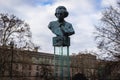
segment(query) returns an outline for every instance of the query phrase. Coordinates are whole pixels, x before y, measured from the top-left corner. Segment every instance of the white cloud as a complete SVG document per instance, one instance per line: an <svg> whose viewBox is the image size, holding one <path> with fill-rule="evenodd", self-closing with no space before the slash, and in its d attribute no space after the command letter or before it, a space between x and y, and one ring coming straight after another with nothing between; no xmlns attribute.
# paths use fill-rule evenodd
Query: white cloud
<svg viewBox="0 0 120 80"><path fill-rule="evenodd" d="M76 53L81 51L79 50L87 50L85 49L92 50L96 50L95 45L95 43L93 39L94 25L94 21L95 23L97 19L100 18L99 12L96 12L95 6L93 0L57 0L52 4L40 5L40 4L35 5L29 4L24 2L24 0L8 0L8 2L7 4L5 0L3 1L4 0L0 1L0 7L4 8L2 9L0 9L2 11L14 13L19 17L23 19L28 23L30 24L32 33L33 33L33 40L36 44L41 46L42 50L39 51L49 52L52 53L53 51L52 41L52 37L55 36L48 28L48 25L50 21L56 20L56 18L54 15L56 6L62 5L66 7L68 9L69 15L65 20L71 23L72 23L75 30L75 35L71 36L71 45L70 49L71 53ZM7 10L8 9L10 9L10 11ZM17 4L21 3L20 4L20 5Z"/></svg>
<svg viewBox="0 0 120 80"><path fill-rule="evenodd" d="M117 0L102 0L101 4L103 7L107 7L111 5L113 6L116 5Z"/></svg>

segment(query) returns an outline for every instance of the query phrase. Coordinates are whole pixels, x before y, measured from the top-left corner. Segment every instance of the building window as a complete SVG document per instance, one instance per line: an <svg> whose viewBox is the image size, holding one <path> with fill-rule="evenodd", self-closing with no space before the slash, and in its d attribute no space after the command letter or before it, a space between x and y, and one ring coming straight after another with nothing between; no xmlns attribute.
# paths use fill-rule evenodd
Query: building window
<svg viewBox="0 0 120 80"><path fill-rule="evenodd" d="M0 75L4 75L4 71L2 71Z"/></svg>
<svg viewBox="0 0 120 80"><path fill-rule="evenodd" d="M38 77L39 76L39 72L36 72L36 76Z"/></svg>
<svg viewBox="0 0 120 80"><path fill-rule="evenodd" d="M37 70L39 70L39 66L37 64L36 69Z"/></svg>
<svg viewBox="0 0 120 80"><path fill-rule="evenodd" d="M19 66L18 65L17 63L15 69L18 69Z"/></svg>
<svg viewBox="0 0 120 80"><path fill-rule="evenodd" d="M22 70L24 70L24 64L22 67Z"/></svg>
<svg viewBox="0 0 120 80"><path fill-rule="evenodd" d="M44 63L47 64L48 64L48 58L45 58L45 59Z"/></svg>
<svg viewBox="0 0 120 80"><path fill-rule="evenodd" d="M42 58L40 57L38 61L41 65L42 62Z"/></svg>
<svg viewBox="0 0 120 80"><path fill-rule="evenodd" d="M32 68L31 64L30 66L29 64L29 70L33 69Z"/></svg>
<svg viewBox="0 0 120 80"><path fill-rule="evenodd" d="M29 72L29 76L31 76L31 72Z"/></svg>

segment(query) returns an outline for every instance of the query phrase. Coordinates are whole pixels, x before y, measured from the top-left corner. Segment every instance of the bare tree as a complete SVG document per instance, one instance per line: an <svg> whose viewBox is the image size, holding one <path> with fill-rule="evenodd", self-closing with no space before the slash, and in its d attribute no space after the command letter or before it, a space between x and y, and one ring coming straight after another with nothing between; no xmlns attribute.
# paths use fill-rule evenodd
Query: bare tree
<svg viewBox="0 0 120 80"><path fill-rule="evenodd" d="M119 70L120 64L120 1L118 1L116 6L112 7L114 6L111 6L105 9L102 14L103 15L100 21L101 23L96 26L96 31L97 29L96 35L96 39L98 43L98 48L102 51L100 52L109 54L109 56L111 56L110 60L112 59L113 61L106 64L105 65L103 71L105 75L104 74L104 78L110 78L110 79L114 78L118 78L119 73L120 69ZM116 60L118 61L114 61L114 59Z"/></svg>
<svg viewBox="0 0 120 80"><path fill-rule="evenodd" d="M8 46L10 42L10 41L14 40L14 41L17 46L15 47L25 49L27 48L28 49L34 48L34 45L32 41L31 42L32 33L31 33L29 25L22 20L18 18L14 15L2 14L1 12L0 17L0 45L3 46Z"/></svg>
<svg viewBox="0 0 120 80"><path fill-rule="evenodd" d="M21 56L16 52L20 47L20 49L25 50L25 49L30 50L34 50L35 46L33 42L31 41L32 35L32 33L31 33L29 25L20 19L15 16L16 15L0 14L0 74L0 78L2 78L1 76L5 76L3 75L5 71L11 72L10 71L10 63L12 64L14 60L11 59L13 58L15 59L16 57L20 59L23 56ZM16 45L15 44L12 50L12 48L8 48L10 49L7 48L11 46L9 45L11 41L14 41L14 45L15 43ZM11 56L14 54L14 57ZM16 49L17 47L18 49Z"/></svg>
<svg viewBox="0 0 120 80"><path fill-rule="evenodd" d="M118 5L115 7L110 6L110 7L105 9L102 14L103 14L103 15L100 21L102 22L96 26L96 31L97 29L96 35L97 33L96 38L96 39L98 43L98 48L101 49L102 52L105 53L109 54L115 57L117 56L117 58L119 54L120 56L120 5L118 1Z"/></svg>

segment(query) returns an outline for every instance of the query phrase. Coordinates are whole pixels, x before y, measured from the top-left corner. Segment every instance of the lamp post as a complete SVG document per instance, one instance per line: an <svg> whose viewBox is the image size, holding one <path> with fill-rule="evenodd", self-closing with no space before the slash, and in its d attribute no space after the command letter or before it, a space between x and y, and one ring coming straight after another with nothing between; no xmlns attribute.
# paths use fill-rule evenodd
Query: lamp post
<svg viewBox="0 0 120 80"><path fill-rule="evenodd" d="M12 79L13 74L12 76L13 71L12 73L13 69L12 71L13 67L12 65L13 61L13 51L14 45L14 41L11 41L10 44L11 51L11 55L10 66L10 80L12 80Z"/></svg>

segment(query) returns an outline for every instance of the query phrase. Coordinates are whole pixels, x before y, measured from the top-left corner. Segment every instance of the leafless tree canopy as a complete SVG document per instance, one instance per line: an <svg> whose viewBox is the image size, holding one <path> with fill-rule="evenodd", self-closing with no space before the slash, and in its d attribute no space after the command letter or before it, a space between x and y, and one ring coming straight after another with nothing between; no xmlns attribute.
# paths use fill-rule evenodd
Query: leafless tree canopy
<svg viewBox="0 0 120 80"><path fill-rule="evenodd" d="M119 2L116 4L119 4L115 7L110 6L110 7L105 9L102 14L103 14L103 15L100 21L101 21L101 24L97 25L96 26L96 31L97 29L96 35L97 33L96 39L98 43L98 48L101 49L102 52L112 55L111 54L115 57L117 56L118 58L120 54L120 6Z"/></svg>
<svg viewBox="0 0 120 80"><path fill-rule="evenodd" d="M9 46L9 43L13 40L16 45L15 47L19 48L23 48L21 49L26 48L30 48L34 46L34 45L31 40L32 34L30 30L30 29L29 25L22 20L18 18L14 15L2 14L1 12L0 17L0 45L3 46Z"/></svg>

